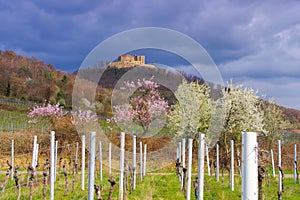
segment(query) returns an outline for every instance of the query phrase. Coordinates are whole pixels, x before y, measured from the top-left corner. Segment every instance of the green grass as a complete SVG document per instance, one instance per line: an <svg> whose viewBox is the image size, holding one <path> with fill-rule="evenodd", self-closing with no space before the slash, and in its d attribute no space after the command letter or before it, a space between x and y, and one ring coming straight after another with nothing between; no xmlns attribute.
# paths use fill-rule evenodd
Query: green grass
<svg viewBox="0 0 300 200"><path fill-rule="evenodd" d="M178 178L174 175L176 174L171 174L169 175L160 175L146 176L142 182L137 185L137 189L130 195L128 195L128 199L133 200L144 199L142 200L153 199L184 199L184 195L182 191L180 189L180 184Z"/></svg>
<svg viewBox="0 0 300 200"><path fill-rule="evenodd" d="M185 200L184 195L180 188L180 182L174 173L166 173L163 171L157 171L157 174L149 175L145 177L141 183L138 179L137 182L137 187L131 195L127 190L127 199L132 200L164 199ZM229 200L241 199L241 178L238 176L235 177L235 191L231 191L229 184L229 178L226 176L222 182L222 176L217 183L213 176L206 176L204 186L204 199L209 200L215 199L216 200ZM63 174L60 174L60 179L55 182L55 199L67 200L68 199L87 199L87 195L88 191L87 184L84 192L81 188L80 174L76 176L75 189L74 194L71 190L72 182L72 176L68 175L69 183L69 192L67 196L64 195L65 191L65 180ZM283 199L294 200L299 199L300 193L300 184L294 184L292 178L287 178L285 181L285 192L283 192ZM263 190L264 200L268 200L277 199L277 178L271 178L269 187L264 180L263 185ZM5 199L12 200L17 198L17 189L12 189L14 182L10 180L3 197L0 191L0 199ZM99 176L97 173L95 184L100 184L102 187L102 195L103 199L107 199L110 185L108 181L108 176L104 174L103 181L99 181ZM41 184L34 188L34 194L33 199L43 199L43 192L42 194L43 185ZM21 199L29 199L29 187L22 187L21 195ZM118 199L118 176L117 179L117 183L114 189L113 195L113 199ZM21 183L27 182L27 175L20 175ZM191 191L191 200L195 200L193 185ZM0 178L1 185L4 181L5 175L1 173ZM47 195L47 199L49 199L49 186L48 184ZM192 181L196 178L193 175ZM38 179L42 179L41 174ZM87 176L86 181L87 183Z"/></svg>

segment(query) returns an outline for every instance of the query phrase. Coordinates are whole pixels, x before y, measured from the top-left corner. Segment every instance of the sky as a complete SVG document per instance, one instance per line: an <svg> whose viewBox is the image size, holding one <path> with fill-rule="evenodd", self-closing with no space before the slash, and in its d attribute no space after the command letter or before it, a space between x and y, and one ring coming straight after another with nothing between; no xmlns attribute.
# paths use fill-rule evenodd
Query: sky
<svg viewBox="0 0 300 200"><path fill-rule="evenodd" d="M72 72L79 68L84 59L92 49L104 40L113 35L133 28L152 27L159 27L171 29L185 34L201 44L211 57L219 69L224 82L231 80L236 83L258 90L260 95L264 94L268 97L274 97L279 105L300 110L300 1L288 0L284 1L276 0L269 1L219 0L188 0L184 1L174 0L165 1L159 0L148 1L116 0L75 0L69 1L47 0L8 1L0 0L0 50L12 50L25 56L35 57L48 63L52 63L57 69ZM181 62L170 61L170 65L184 68ZM153 58L153 62L158 62Z"/></svg>

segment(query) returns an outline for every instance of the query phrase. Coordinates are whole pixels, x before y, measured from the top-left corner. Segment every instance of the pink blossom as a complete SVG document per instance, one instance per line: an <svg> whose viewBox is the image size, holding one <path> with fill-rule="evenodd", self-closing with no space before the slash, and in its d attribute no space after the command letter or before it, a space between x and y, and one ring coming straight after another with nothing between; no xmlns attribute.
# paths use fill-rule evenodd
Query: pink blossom
<svg viewBox="0 0 300 200"><path fill-rule="evenodd" d="M98 118L96 114L90 110L80 110L76 111L73 111L72 114L73 115L72 119L72 123L76 125L79 124L85 124L95 122L99 119Z"/></svg>
<svg viewBox="0 0 300 200"><path fill-rule="evenodd" d="M115 122L122 123L130 122L132 121L141 126L146 131L151 125L152 121L153 121L161 116L166 113L166 112L169 107L167 101L162 98L158 90L159 85L151 80L142 79L144 80L139 80L135 83L131 81L124 82L125 88L126 89L138 88L137 91L140 94L131 98L129 104L125 105L121 105L115 106L113 108L115 115L111 120Z"/></svg>
<svg viewBox="0 0 300 200"><path fill-rule="evenodd" d="M29 120L29 123L35 123L37 122L37 118L39 117L54 118L59 119L66 115L66 112L63 111L61 106L59 104L53 105L52 106L49 102L47 105L45 104L42 106L36 106L28 113L28 117L32 119Z"/></svg>

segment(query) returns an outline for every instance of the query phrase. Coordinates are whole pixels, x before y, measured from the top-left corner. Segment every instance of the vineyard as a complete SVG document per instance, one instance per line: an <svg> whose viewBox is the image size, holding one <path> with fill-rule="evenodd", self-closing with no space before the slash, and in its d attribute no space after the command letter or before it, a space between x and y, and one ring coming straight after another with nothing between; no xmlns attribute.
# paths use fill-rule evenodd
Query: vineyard
<svg viewBox="0 0 300 200"><path fill-rule="evenodd" d="M32 144L19 144L11 140L11 144L0 144L6 146L11 146L11 151L1 152L0 166L2 170L0 181L2 189L1 199L48 199L52 195L56 199L169 199L173 198L180 199L197 199L199 187L203 188L202 199L241 199L244 173L242 177L243 167L241 163L246 161L243 156L234 158L229 170L222 166L222 159L219 155L218 149L207 151L200 147L198 153L191 153L191 142L182 140L173 151L174 162L159 170L151 170L153 164L147 157L147 145L141 142L136 147L132 146L132 152L124 151L125 135L119 139L120 145L115 152L113 143L103 144L99 141L91 133L85 143L85 136L81 137L81 142L60 146L58 141L54 142L54 137L49 137L50 134L45 134L50 143L39 146L39 139L35 136L31 137ZM282 183L282 199L296 199L300 194L299 189L298 171L293 171L297 169L293 162L297 164L297 148L292 145L295 151L295 156L286 153L292 149L287 146L282 147L282 152L275 149L267 153L258 151L252 155L258 157L250 160L268 171L257 182L262 185L263 199L277 199L279 181L278 176L283 175ZM19 154L19 146L31 147L32 152ZM259 171L253 169L250 176L260 177ZM130 140L130 145L137 145L136 138L134 135ZM53 162L53 176L51 176L51 162ZM281 166L284 172L280 172L277 166ZM51 181L54 189L51 195ZM202 184L197 182L196 180L202 180ZM203 178L197 178L202 173ZM124 157L129 158L124 162ZM282 160L282 165L277 161ZM281 146L277 146L280 151ZM35 163L35 167L30 163ZM202 172L197 171L202 168Z"/></svg>
<svg viewBox="0 0 300 200"><path fill-rule="evenodd" d="M143 137L149 130L151 123L149 119L155 117L157 113L149 111L149 118L140 115L141 111L137 109L125 109L121 106L114 107L117 113L116 117L105 120L100 118L90 110L82 110L72 111L65 110L58 104L33 105L29 103L3 98L1 102L0 130L2 138L0 145L0 182L2 199L156 199L296 199L300 195L299 191L298 166L299 144L298 135L285 135L274 129L274 122L260 120L263 116L258 114L249 121L242 113L237 112L234 117L240 120L232 120L232 116L228 115L228 130L238 127L228 138L227 132L222 132L216 142L212 144L211 135L199 133L199 129L207 132L207 123L198 124L194 121L208 120L208 111L220 108L210 101L208 93L198 91L209 91L208 86L200 86L195 83L183 82L178 91L183 99L189 89L198 89L197 101L183 104L188 115L181 116L179 105L175 104L168 118L168 125L163 127L157 135L150 137ZM166 112L169 106L156 90L158 85L150 81L144 80L137 85L144 85L149 88L147 95L135 96L131 100L135 103L133 108L144 108L139 103L145 101L148 106L153 106L160 115ZM280 113L275 105L262 102L260 106L268 108L270 112L267 116L278 114L271 119L277 123L276 127L280 128L288 124L282 121ZM259 130L264 124L272 128L274 135L240 131L245 125ZM116 124L128 125L123 120L134 120L138 123L130 128L134 130L137 124L141 126L138 132L131 131L123 132ZM258 111L255 103L257 99L252 90L245 90L245 94L237 93L236 98L240 100L244 95L252 96L250 112ZM225 91L227 100L233 102L232 95ZM206 103L195 112L194 108L202 102ZM236 107L229 107L232 111L236 111ZM101 124L101 129L96 128Z"/></svg>

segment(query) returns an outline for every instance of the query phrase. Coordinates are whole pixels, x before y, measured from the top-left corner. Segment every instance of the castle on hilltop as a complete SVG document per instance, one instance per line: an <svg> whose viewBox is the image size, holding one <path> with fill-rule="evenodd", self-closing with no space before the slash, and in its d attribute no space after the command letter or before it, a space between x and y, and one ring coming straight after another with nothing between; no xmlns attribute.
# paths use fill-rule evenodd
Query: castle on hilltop
<svg viewBox="0 0 300 200"><path fill-rule="evenodd" d="M118 57L118 62L110 62L108 66L112 68L130 68L136 66L144 66L153 67L153 65L147 64L145 64L145 56L141 55L135 55L125 54Z"/></svg>

